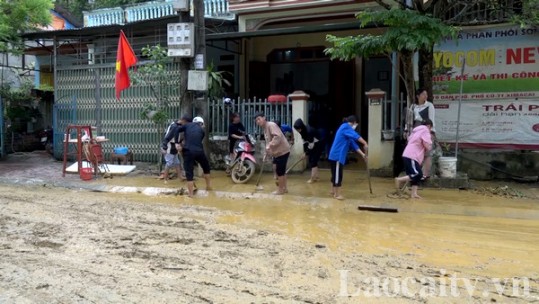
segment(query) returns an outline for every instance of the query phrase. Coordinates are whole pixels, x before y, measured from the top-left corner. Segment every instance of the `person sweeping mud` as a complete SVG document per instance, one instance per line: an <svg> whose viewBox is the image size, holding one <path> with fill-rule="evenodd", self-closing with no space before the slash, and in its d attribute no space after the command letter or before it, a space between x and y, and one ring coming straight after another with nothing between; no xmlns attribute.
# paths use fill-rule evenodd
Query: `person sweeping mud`
<svg viewBox="0 0 539 304"><path fill-rule="evenodd" d="M262 113L257 113L255 117L256 124L264 130L264 135L266 146L266 155L273 157L273 164L275 164L278 184L278 189L271 194L282 195L288 192L287 188L286 171L287 162L290 154L290 146L284 134L276 123L267 121L265 115Z"/></svg>
<svg viewBox="0 0 539 304"><path fill-rule="evenodd" d="M340 193L343 176L343 166L345 165L348 152L351 148L365 159L367 158L368 143L355 131L358 124L355 116L351 115L345 119L337 131L329 154L329 159L331 166L331 176L332 190L331 192L334 198L342 201L344 198ZM362 143L365 153L361 150L356 142Z"/></svg>
<svg viewBox="0 0 539 304"><path fill-rule="evenodd" d="M311 168L311 176L307 183L313 183L319 180L318 169L318 164L325 145L323 139L317 129L305 125L302 119L297 119L294 123L293 128L301 135L303 142L304 153L303 158L308 157L309 165Z"/></svg>
<svg viewBox="0 0 539 304"><path fill-rule="evenodd" d="M173 138L178 139L180 133L184 133L183 155L184 163L184 169L186 177L188 190L188 197L194 197L194 170L195 162L199 163L203 170L206 183L206 190L211 190L210 177L210 166L205 154L203 146L203 139L205 135L205 132L203 128L204 124L204 120L200 117L195 117L192 122L179 126L172 132L165 137L162 144L162 149L166 148L166 144Z"/></svg>
<svg viewBox="0 0 539 304"><path fill-rule="evenodd" d="M420 126L415 127L408 138L408 143L403 153L402 157L406 174L405 176L395 178L395 183L397 190L399 193L404 183L410 181L412 186L411 198L421 198L417 193L418 185L422 178L423 174L421 166L424 160L426 153L431 150L432 146L431 129L432 131L433 123L430 119L425 119Z"/></svg>

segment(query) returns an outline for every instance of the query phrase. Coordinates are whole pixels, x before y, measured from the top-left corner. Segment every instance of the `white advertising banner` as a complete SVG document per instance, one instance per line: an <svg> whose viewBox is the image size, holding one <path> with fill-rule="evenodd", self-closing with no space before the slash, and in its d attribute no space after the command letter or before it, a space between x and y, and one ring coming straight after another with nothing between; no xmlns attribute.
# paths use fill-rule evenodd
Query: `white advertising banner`
<svg viewBox="0 0 539 304"><path fill-rule="evenodd" d="M539 29L523 29L516 27L495 27L495 28L467 30L462 31L456 40L448 40L436 47L434 51L433 93L436 110L435 120L437 135L440 141L454 143L456 138L457 112L461 80L463 84L459 141L465 147L519 149L539 150ZM464 72L461 76L462 62L465 62Z"/></svg>
<svg viewBox="0 0 539 304"><path fill-rule="evenodd" d="M496 100L490 101L484 100L480 101L464 100L461 105L461 112L459 132L459 146L464 147L539 150L539 101L508 101ZM443 142L454 143L456 139L458 108L458 101L436 102L436 124L437 138Z"/></svg>

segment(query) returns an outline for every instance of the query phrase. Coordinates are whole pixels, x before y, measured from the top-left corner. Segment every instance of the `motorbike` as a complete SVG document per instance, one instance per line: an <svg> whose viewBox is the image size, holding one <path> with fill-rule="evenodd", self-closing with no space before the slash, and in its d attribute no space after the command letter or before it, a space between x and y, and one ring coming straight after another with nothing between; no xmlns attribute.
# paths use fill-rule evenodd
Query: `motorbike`
<svg viewBox="0 0 539 304"><path fill-rule="evenodd" d="M52 154L53 152L53 130L50 128L48 128L43 130L39 133L40 141L41 146L49 153Z"/></svg>
<svg viewBox="0 0 539 304"><path fill-rule="evenodd" d="M255 150L254 148L256 143L255 137L249 134L242 139L237 142L234 148L235 155L234 159L229 159L228 155L224 158L227 166L226 170L227 174L230 174L232 181L239 184L248 182L251 179L255 172L256 160L254 156Z"/></svg>

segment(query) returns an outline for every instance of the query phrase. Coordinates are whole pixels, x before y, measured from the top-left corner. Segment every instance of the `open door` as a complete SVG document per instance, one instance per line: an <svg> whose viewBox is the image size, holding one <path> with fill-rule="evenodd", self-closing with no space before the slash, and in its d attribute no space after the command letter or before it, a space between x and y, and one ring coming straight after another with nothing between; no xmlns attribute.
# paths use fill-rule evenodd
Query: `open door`
<svg viewBox="0 0 539 304"><path fill-rule="evenodd" d="M330 99L331 97L334 110L332 120L332 127L335 131L339 127L342 122L342 119L350 115L359 115L355 113L356 109L355 102L355 89L354 85L355 81L355 68L354 61L341 61L337 60L330 63ZM362 133L367 131L362 129ZM362 121L361 117L358 118Z"/></svg>
<svg viewBox="0 0 539 304"><path fill-rule="evenodd" d="M248 97L253 98L253 97L262 98L267 98L270 94L270 75L269 64L265 62L257 61L250 61L249 64L249 90Z"/></svg>

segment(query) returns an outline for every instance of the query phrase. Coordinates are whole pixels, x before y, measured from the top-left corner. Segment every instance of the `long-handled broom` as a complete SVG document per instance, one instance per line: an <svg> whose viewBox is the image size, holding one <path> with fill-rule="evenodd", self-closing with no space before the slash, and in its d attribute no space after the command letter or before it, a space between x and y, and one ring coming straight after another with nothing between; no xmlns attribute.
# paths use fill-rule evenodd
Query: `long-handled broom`
<svg viewBox="0 0 539 304"><path fill-rule="evenodd" d="M259 176L258 176L255 188L255 191L260 191L264 189L262 185L260 185L260 183L262 175L265 162L266 158L266 155L264 155L260 168Z"/></svg>
<svg viewBox="0 0 539 304"><path fill-rule="evenodd" d="M287 175L291 170L292 169L304 159L302 158L299 159L286 170L285 175ZM278 187L278 181L275 181L275 183Z"/></svg>
<svg viewBox="0 0 539 304"><path fill-rule="evenodd" d="M373 194L371 183L370 171L369 166L368 158L366 159L365 160L366 166L367 176L369 187L370 194Z"/></svg>

